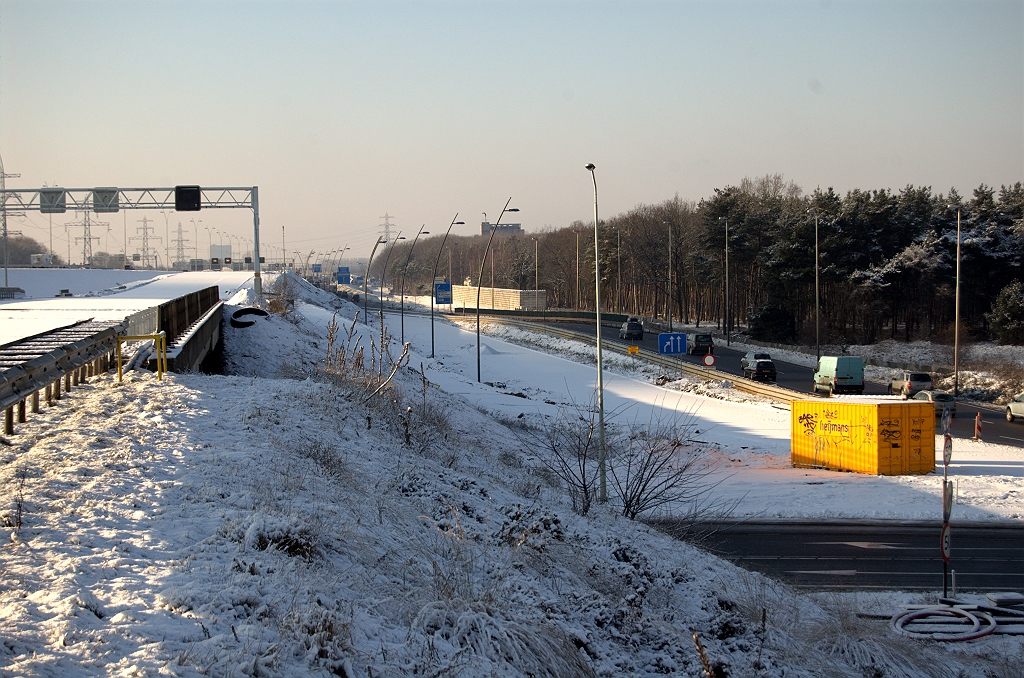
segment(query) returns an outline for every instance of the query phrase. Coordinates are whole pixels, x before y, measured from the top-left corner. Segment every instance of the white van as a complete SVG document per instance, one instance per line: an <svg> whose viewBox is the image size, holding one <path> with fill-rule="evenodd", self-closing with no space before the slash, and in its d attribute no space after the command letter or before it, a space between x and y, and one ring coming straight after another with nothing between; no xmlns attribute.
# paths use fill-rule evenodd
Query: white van
<svg viewBox="0 0 1024 678"><path fill-rule="evenodd" d="M854 356L820 356L813 380L813 392L817 393L822 392L832 395L842 393L848 393L863 394L864 390L864 362L862 358Z"/></svg>

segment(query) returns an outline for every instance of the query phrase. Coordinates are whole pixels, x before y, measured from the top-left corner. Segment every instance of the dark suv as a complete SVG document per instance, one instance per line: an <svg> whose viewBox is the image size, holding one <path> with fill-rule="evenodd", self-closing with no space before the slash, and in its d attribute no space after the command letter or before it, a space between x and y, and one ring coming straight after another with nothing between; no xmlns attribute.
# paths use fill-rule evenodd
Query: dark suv
<svg viewBox="0 0 1024 678"><path fill-rule="evenodd" d="M771 381L774 382L777 380L777 372L774 363L770 360L757 360L750 366L743 369L743 376L755 380Z"/></svg>
<svg viewBox="0 0 1024 678"><path fill-rule="evenodd" d="M627 340L630 339L643 340L644 332L643 324L638 317L630 317L622 325L619 331L619 338Z"/></svg>
<svg viewBox="0 0 1024 678"><path fill-rule="evenodd" d="M693 333L686 334L687 346L687 353L691 355L699 355L714 354L714 342L711 334Z"/></svg>
<svg viewBox="0 0 1024 678"><path fill-rule="evenodd" d="M753 368L757 361L762 360L771 360L770 354L766 352L752 351L747 353L741 358L740 363L741 370L745 371Z"/></svg>

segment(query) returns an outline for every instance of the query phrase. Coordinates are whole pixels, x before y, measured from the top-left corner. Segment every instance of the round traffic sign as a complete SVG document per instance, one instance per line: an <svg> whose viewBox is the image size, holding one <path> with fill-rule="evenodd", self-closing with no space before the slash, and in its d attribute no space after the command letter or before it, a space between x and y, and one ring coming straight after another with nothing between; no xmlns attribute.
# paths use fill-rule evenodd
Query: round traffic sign
<svg viewBox="0 0 1024 678"><path fill-rule="evenodd" d="M944 562L949 562L951 558L951 542L950 525L947 521L943 526L941 536L941 549Z"/></svg>
<svg viewBox="0 0 1024 678"><path fill-rule="evenodd" d="M711 367L715 365L716 360L714 354L706 354L703 358L703 364L707 367Z"/></svg>
<svg viewBox="0 0 1024 678"><path fill-rule="evenodd" d="M952 439L950 434L946 433L944 437L943 450L943 459L944 465L948 466L950 464L952 452Z"/></svg>

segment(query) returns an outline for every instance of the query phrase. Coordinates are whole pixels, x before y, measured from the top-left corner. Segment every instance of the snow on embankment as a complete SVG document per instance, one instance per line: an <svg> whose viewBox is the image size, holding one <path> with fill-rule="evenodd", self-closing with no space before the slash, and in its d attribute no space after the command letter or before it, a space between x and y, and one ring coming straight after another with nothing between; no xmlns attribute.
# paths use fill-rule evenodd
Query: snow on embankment
<svg viewBox="0 0 1024 678"><path fill-rule="evenodd" d="M225 374L274 378L283 377L308 377L325 358L327 347L327 325L337 313L336 322L346 331L357 311L354 305L309 284L294 274L267 276L268 301L264 305L273 311L266 317L252 315L245 318L256 323L247 327L233 327L230 322L231 315L243 307L251 305L257 300L251 290L243 290L227 301L223 308L224 320L223 324L224 370Z"/></svg>
<svg viewBox="0 0 1024 678"><path fill-rule="evenodd" d="M146 373L132 372L120 387L107 375L73 390L0 445L0 495L15 499L0 508L0 629L0 676L150 675L403 676L411 675L542 676L697 675L701 669L691 632L696 628L712 664L722 676L927 675L997 675L1022 648L1019 638L949 649L894 638L883 625L854 624L848 610L802 596L597 506L586 519L570 512L565 494L512 432L455 394L421 393L419 378L404 369L396 376L406 399L370 399L351 384L241 376L168 375L163 383ZM316 334L286 321L274 341L296 354L317 355ZM226 340L255 342L269 325L259 324ZM908 596L889 593L873 611L889 612Z"/></svg>

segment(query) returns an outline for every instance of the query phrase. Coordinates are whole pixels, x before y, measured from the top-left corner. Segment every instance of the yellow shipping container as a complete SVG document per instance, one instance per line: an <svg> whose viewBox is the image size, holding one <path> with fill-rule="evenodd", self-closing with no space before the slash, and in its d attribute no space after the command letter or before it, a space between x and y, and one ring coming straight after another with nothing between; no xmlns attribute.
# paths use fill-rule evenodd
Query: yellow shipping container
<svg viewBox="0 0 1024 678"><path fill-rule="evenodd" d="M872 401L846 401L830 399L791 400L791 444L792 464L796 467L829 469L880 475L925 474L935 471L935 437L936 419L934 405L926 402L884 400Z"/></svg>

